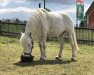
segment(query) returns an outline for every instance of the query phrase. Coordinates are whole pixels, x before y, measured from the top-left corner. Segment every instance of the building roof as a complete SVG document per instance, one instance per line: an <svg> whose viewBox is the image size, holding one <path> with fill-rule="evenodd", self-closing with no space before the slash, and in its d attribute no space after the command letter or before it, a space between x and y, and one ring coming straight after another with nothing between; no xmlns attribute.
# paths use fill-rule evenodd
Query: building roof
<svg viewBox="0 0 94 75"><path fill-rule="evenodd" d="M88 13L91 12L91 11L94 7L94 1L93 1L89 8L86 12L86 14L90 14Z"/></svg>

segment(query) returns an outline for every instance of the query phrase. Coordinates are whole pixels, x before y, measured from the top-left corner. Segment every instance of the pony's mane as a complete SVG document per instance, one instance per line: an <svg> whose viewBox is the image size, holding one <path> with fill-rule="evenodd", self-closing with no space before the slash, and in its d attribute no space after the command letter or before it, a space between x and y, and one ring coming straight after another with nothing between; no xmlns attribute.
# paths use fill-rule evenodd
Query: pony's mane
<svg viewBox="0 0 94 75"><path fill-rule="evenodd" d="M45 26L42 26L45 24L42 24L47 22L44 22L48 20L46 20L48 12L49 11L47 11L44 9L39 9L34 12L33 13L31 17L29 19L26 26L26 32L24 33L31 33L31 35L34 41L35 40L39 40L41 37L43 29L45 29L46 32Z"/></svg>
<svg viewBox="0 0 94 75"><path fill-rule="evenodd" d="M37 11L41 11L47 14L48 14L48 11L42 8L41 8Z"/></svg>

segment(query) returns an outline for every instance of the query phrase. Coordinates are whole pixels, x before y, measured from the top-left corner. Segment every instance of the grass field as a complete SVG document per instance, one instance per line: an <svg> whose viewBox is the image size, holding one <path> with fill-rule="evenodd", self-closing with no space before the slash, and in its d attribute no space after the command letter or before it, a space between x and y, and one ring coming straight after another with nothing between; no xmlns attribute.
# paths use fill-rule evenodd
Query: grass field
<svg viewBox="0 0 94 75"><path fill-rule="evenodd" d="M57 54L58 50L59 50L59 46L57 42L47 42L47 46L46 50L47 54L47 60L43 62L44 61L39 61L40 51L39 52L39 48L36 44L33 50L33 53L31 53L35 56L34 58L34 62L30 63L22 63L18 62L20 61L20 56L22 52L22 48L19 43L19 38L16 38L0 36L0 75L94 75L94 48L93 46L79 45L80 49L80 52L82 53L77 53L77 60L79 61L73 62L69 59L71 59L71 48L69 44L65 44L64 51L62 55L62 60L56 60L54 59Z"/></svg>

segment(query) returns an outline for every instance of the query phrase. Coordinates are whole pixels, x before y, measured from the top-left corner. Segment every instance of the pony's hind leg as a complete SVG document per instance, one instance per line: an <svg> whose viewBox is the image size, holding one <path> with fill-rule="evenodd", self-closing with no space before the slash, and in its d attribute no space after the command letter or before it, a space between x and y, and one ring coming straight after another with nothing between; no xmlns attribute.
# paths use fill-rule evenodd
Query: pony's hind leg
<svg viewBox="0 0 94 75"><path fill-rule="evenodd" d="M72 51L72 56L71 60L74 61L76 60L76 51L78 48L77 41L76 43L76 38L74 30L71 31L73 32L69 32L69 38L71 43Z"/></svg>
<svg viewBox="0 0 94 75"><path fill-rule="evenodd" d="M64 40L63 39L64 33L62 33L58 38L60 45L60 49L58 53L58 54L55 59L60 59L61 58L64 45Z"/></svg>

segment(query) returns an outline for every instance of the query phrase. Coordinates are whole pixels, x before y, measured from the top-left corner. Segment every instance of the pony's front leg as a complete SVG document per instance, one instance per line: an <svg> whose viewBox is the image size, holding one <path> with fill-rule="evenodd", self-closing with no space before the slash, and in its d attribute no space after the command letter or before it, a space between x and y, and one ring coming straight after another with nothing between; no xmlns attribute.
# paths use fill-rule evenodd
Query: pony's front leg
<svg viewBox="0 0 94 75"><path fill-rule="evenodd" d="M40 51L41 55L40 60L46 60L46 54L45 50L46 46L45 44L46 42L46 38L45 40L42 36L41 39L39 42Z"/></svg>

